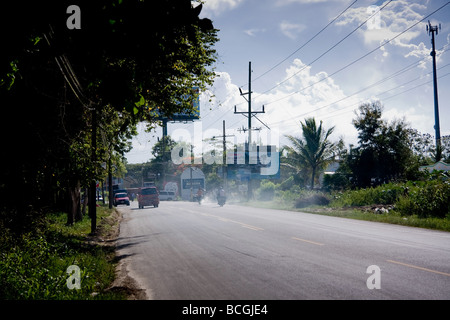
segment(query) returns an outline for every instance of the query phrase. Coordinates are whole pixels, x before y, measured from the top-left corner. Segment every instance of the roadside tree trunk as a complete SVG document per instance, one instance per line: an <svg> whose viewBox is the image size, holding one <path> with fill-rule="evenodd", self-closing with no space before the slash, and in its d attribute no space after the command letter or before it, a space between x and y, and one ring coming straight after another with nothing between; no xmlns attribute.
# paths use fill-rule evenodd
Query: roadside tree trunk
<svg viewBox="0 0 450 320"><path fill-rule="evenodd" d="M81 220L82 219L81 210L81 200L80 183L78 179L75 183L71 183L69 187L69 192L70 196L69 199L70 203L69 206L67 224L69 225L73 225L73 223Z"/></svg>

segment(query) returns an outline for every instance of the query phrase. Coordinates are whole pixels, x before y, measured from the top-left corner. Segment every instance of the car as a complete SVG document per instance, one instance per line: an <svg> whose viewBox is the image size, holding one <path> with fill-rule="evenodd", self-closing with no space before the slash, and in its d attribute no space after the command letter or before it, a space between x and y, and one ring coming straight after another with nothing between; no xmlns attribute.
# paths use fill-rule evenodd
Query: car
<svg viewBox="0 0 450 320"><path fill-rule="evenodd" d="M166 200L170 201L175 199L175 192L171 191L160 191L159 194L159 199L162 201Z"/></svg>
<svg viewBox="0 0 450 320"><path fill-rule="evenodd" d="M120 204L126 204L128 206L130 205L130 201L128 196L127 193L116 193L114 196L114 206L116 206Z"/></svg>
<svg viewBox="0 0 450 320"><path fill-rule="evenodd" d="M155 208L159 206L160 199L159 198L159 193L156 187L144 187L139 190L138 197L138 207L142 209L145 206L149 206L153 205Z"/></svg>

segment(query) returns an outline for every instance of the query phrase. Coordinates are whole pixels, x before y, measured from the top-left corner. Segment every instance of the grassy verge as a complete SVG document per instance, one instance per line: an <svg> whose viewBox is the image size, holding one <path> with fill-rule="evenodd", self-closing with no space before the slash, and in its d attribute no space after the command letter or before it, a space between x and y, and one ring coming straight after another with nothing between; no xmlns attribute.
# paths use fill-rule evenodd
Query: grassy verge
<svg viewBox="0 0 450 320"><path fill-rule="evenodd" d="M115 248L111 244L113 231L117 226L117 211L102 207L98 207L98 234L94 237L90 236L90 220L87 216L81 221L72 226L66 226L66 214L50 214L46 216L39 230L18 236L10 234L3 234L0 245L1 249L0 272L0 298L15 300L90 300L125 299L126 297L123 293L109 289L115 278ZM69 266L74 266L79 272L79 279L75 273L67 273ZM79 283L79 290L75 287Z"/></svg>
<svg viewBox="0 0 450 320"><path fill-rule="evenodd" d="M429 217L424 218L417 215L411 215L405 216L396 211L392 211L384 213L375 213L367 209L367 206L353 207L340 207L320 206L314 205L303 208L295 208L294 202L288 202L276 200L270 201L251 201L243 203L242 204L254 207L275 209L292 211L295 212L305 212L309 213L361 220L378 222L394 224L431 229L446 231L450 231L450 217L443 218Z"/></svg>

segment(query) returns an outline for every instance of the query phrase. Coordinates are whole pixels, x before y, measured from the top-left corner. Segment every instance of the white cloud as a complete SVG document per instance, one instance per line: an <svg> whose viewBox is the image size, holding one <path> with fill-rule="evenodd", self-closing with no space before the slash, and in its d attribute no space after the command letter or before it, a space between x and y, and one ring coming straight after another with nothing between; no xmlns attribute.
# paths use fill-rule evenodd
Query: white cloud
<svg viewBox="0 0 450 320"><path fill-rule="evenodd" d="M398 0L390 3L380 11L375 13L367 7L364 6L348 10L335 24L339 26L350 25L356 27L368 20L365 25L358 30L358 34L363 38L365 44L373 47L374 44L381 44L388 40L397 37L389 44L397 47L405 49L409 52L418 51L418 45L412 44L412 40L423 34L425 29L425 23L420 23L406 31L404 31L422 19L427 7L423 5L404 0ZM384 4L378 8L384 7ZM386 48L384 54L387 54Z"/></svg>
<svg viewBox="0 0 450 320"><path fill-rule="evenodd" d="M328 2L331 0L278 0L276 4L279 5L284 5L294 3L306 4L313 3L319 3ZM333 0L336 1L343 1L341 0Z"/></svg>
<svg viewBox="0 0 450 320"><path fill-rule="evenodd" d="M295 59L290 67L286 68L286 77L287 81L281 83L277 88L266 94L260 95L256 98L256 105L265 104L265 114L259 116L261 120L266 123L271 127L278 128L282 137L287 134L296 135L300 135L300 122L309 117L313 117L318 121L323 120L325 126L329 128L335 126L335 132L332 139L338 140L340 136L344 137L346 143L356 143L356 132L351 122L353 114L347 113L357 107L360 99L357 96L348 98L344 92L326 72L311 73L311 67L307 67L301 60Z"/></svg>
<svg viewBox="0 0 450 320"><path fill-rule="evenodd" d="M245 33L250 36L256 36L257 33L263 33L267 30L263 28L262 29L260 28L252 28L250 29L244 30L244 34Z"/></svg>
<svg viewBox="0 0 450 320"><path fill-rule="evenodd" d="M234 9L241 4L244 0L206 0L204 4L203 3L203 8L201 14L203 16L211 17L212 16L217 16L226 11L229 11Z"/></svg>
<svg viewBox="0 0 450 320"><path fill-rule="evenodd" d="M302 32L307 27L301 24L297 24L291 23L287 21L282 21L280 24L280 29L283 34L288 37L294 40L296 39L298 34Z"/></svg>

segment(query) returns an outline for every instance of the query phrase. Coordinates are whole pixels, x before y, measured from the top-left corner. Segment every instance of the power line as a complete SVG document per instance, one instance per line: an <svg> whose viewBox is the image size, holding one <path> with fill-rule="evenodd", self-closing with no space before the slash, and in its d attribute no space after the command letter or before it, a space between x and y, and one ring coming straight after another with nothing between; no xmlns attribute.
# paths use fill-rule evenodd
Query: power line
<svg viewBox="0 0 450 320"><path fill-rule="evenodd" d="M429 81L426 82L422 83L410 88L382 99L384 100L382 101L386 101L390 99L394 98L398 96L416 89L425 85L429 85ZM438 77L438 79L441 79L445 77L450 75L450 72ZM398 88L397 86L396 88L390 89L381 93L380 95L384 94L388 92ZM349 107L354 107L355 106L363 102L365 100L362 100L357 103L350 106ZM323 118L323 120L324 120L336 115L327 115L329 116ZM338 110L332 111L334 112L341 111L344 109L347 109L348 107L346 107L340 110ZM346 111L342 113L349 112L350 111Z"/></svg>
<svg viewBox="0 0 450 320"><path fill-rule="evenodd" d="M335 104L351 97L365 90L374 86L373 84L351 95L322 107L318 108L314 110L295 117L295 118L299 118L308 114ZM378 94L378 96L383 95L389 92L405 86L422 78L421 76L406 82L384 91ZM429 81L422 83L413 87L383 99L383 101L393 98L397 96L413 90L424 85L429 84ZM335 112L341 111L350 107L353 107L361 103L366 100L362 99L356 103L350 105L338 110L331 111L326 117L322 118L322 120L327 119L332 116L335 116ZM438 68L438 70L442 69L450 65L450 63ZM438 78L440 79L446 76L450 75L450 73L448 73ZM280 121L272 124L273 125L284 122L286 121ZM421 60L415 63L418 64ZM427 75L431 73L430 71ZM294 119L289 119L292 120Z"/></svg>
<svg viewBox="0 0 450 320"><path fill-rule="evenodd" d="M352 3L343 11L333 19L325 26L318 32L306 42L297 49L296 50L281 61L260 75L254 79L253 78L253 82L257 81L259 79L276 68L303 48L307 45L319 35L332 24L338 19L355 4L358 0L356 0Z"/></svg>
<svg viewBox="0 0 450 320"><path fill-rule="evenodd" d="M312 84L288 95L278 99L264 104L266 105L280 101L285 99L293 95L301 92L306 89L311 87L331 77L348 68L381 48L385 45L391 42L423 21L442 9L450 3L449 1L423 18L392 38L384 42L380 45L362 56L341 68L331 74ZM394 74L383 80L379 80L382 82L386 81L391 78L397 75ZM351 33L354 32L370 19L370 17L356 29ZM322 56L328 52L332 50L333 47L337 46L337 44L325 52ZM231 108L225 112L223 116L233 110ZM230 127L234 126L237 123L241 121L239 120L231 125ZM401 70L397 72L400 74L406 71ZM339 42L341 42L351 34L348 35ZM408 70L413 67L407 66ZM376 83L370 86L378 85ZM261 94L256 97L257 98L263 94ZM414 65L419 62L411 64ZM365 89L359 90L364 91ZM219 117L215 122L218 121Z"/></svg>
<svg viewBox="0 0 450 320"><path fill-rule="evenodd" d="M374 13L362 23L335 44L324 52L311 62L308 64L304 66L298 71L294 73L294 74L280 82L271 88L265 91L256 97L255 98L259 97L261 95L271 91L292 78L308 67L309 67L331 51L344 41L354 33L358 30L371 19L382 10L389 4L393 1L391 0L388 2L382 7L377 11Z"/></svg>
<svg viewBox="0 0 450 320"><path fill-rule="evenodd" d="M304 113L295 117L295 118L299 118L316 111L329 107L342 101L350 98L362 92L379 85L385 82L390 79L412 69L412 67L418 64L422 61L426 59L426 58L419 60L397 72L389 76L370 85L352 94L338 100L309 112ZM424 76L420 76L416 78L408 81L386 91L378 94L381 95L385 93L396 89L404 86L418 80ZM440 67L439 70L450 65L450 63ZM275 123L276 124L281 123L282 121ZM430 71L427 75L431 73Z"/></svg>
<svg viewBox="0 0 450 320"><path fill-rule="evenodd" d="M312 84L292 93L288 95L273 101L264 104L266 105L274 103L285 99L291 96L301 92L337 74L370 55L384 46L397 38L417 25L421 22L425 20L449 4L450 2L448 2L412 25L403 31L392 38L383 42L377 47L355 60L354 60L348 64L334 72L330 74L318 81ZM274 88L270 89L271 90Z"/></svg>

